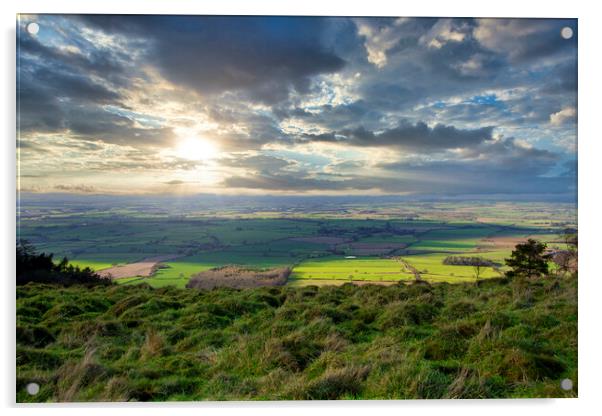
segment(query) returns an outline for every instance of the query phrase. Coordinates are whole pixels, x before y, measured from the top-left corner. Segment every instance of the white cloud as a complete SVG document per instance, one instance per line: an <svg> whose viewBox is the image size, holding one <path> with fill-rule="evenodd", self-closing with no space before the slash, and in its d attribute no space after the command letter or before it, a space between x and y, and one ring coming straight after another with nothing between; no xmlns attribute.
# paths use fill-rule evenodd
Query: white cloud
<svg viewBox="0 0 602 416"><path fill-rule="evenodd" d="M451 19L440 19L431 29L420 38L420 43L429 47L438 49L440 48L450 41L458 42L462 42L466 35L462 32L453 27Z"/></svg>
<svg viewBox="0 0 602 416"><path fill-rule="evenodd" d="M575 119L577 115L575 107L566 107L558 112L550 114L550 124L557 126L564 124Z"/></svg>
<svg viewBox="0 0 602 416"><path fill-rule="evenodd" d="M365 38L364 46L367 52L367 58L369 62L380 68L384 67L387 62L387 51L394 47L399 41L403 34L399 29L409 18L399 18L394 21L393 25L378 27L373 20L355 19L355 22L359 35Z"/></svg>

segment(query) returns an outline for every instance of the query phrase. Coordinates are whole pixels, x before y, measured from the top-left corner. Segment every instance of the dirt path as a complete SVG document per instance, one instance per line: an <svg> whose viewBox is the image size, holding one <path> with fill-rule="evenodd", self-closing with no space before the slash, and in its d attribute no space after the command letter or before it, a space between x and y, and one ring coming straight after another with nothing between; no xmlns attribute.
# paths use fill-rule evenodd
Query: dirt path
<svg viewBox="0 0 602 416"><path fill-rule="evenodd" d="M104 277L109 277L112 279L117 279L129 277L150 277L155 271L155 266L159 263L165 261L172 260L182 256L178 255L161 255L157 256L149 257L140 261L120 266L116 266L98 271L98 274Z"/></svg>

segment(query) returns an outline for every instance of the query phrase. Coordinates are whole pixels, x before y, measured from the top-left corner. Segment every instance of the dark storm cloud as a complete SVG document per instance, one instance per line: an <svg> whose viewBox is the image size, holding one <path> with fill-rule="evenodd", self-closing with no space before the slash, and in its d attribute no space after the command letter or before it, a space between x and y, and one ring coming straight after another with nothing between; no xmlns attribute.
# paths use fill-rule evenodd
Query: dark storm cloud
<svg viewBox="0 0 602 416"><path fill-rule="evenodd" d="M413 124L404 121L394 128L377 133L361 128L350 131L342 131L338 133L329 133L314 135L307 135L306 139L314 141L336 142L356 146L369 146L376 147L385 146L409 149L421 152L437 149L450 149L470 147L492 139L493 127L485 127L477 129L459 129L453 126L438 124L431 128L424 121Z"/></svg>
<svg viewBox="0 0 602 416"><path fill-rule="evenodd" d="M286 98L291 88L302 93L308 90L310 77L322 73L334 72L344 67L344 61L330 50L323 47L320 38L325 20L299 17L237 17L201 16L85 16L85 21L109 33L133 34L148 39L147 59L158 66L166 78L177 84L191 88L204 94L219 93L225 91L242 90L251 98L259 101L274 102Z"/></svg>

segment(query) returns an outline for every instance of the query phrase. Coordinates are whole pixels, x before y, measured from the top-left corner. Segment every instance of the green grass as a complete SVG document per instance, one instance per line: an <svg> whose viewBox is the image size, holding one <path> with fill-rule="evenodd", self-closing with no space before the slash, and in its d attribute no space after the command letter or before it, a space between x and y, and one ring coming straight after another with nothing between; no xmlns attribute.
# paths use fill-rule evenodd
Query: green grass
<svg viewBox="0 0 602 416"><path fill-rule="evenodd" d="M222 289L203 291L168 288L153 289L147 285L87 288L29 284L17 288L16 398L17 402L237 400L481 398L546 397L577 397L577 279L551 277L535 281L491 279L478 284L457 284L373 286L277 287L242 290ZM24 389L32 381L42 386L38 395L29 396ZM575 383L573 391L560 390L560 381L567 377Z"/></svg>
<svg viewBox="0 0 602 416"><path fill-rule="evenodd" d="M192 275L221 265L221 263L211 262L207 259L207 256L190 256L162 263L168 268L160 268L153 276L146 278L126 278L117 280L117 284L135 284L144 282L156 288L167 286L174 286L180 288L184 288Z"/></svg>
<svg viewBox="0 0 602 416"><path fill-rule="evenodd" d="M469 252L475 250L479 244L482 238L495 234L499 231L499 228L493 227L458 227L450 229L430 231L420 235L418 242L411 245L409 248L413 250L419 250L441 252Z"/></svg>
<svg viewBox="0 0 602 416"><path fill-rule="evenodd" d="M75 266L82 268L88 267L94 270L100 270L112 267L118 263L113 263L105 261L92 260L82 259L74 259L68 261Z"/></svg>
<svg viewBox="0 0 602 416"><path fill-rule="evenodd" d="M449 254L423 254L419 255L404 256L403 259L418 270L424 279L428 280L435 276L435 281L447 281L452 283L460 278L474 279L474 268L471 266L449 265L443 264L444 260ZM500 277L500 274L490 267L482 267L480 278ZM486 253L482 253L482 257L490 259Z"/></svg>
<svg viewBox="0 0 602 416"><path fill-rule="evenodd" d="M358 280L373 281L394 281L410 279L414 277L400 262L392 259L384 259L367 257L351 259L347 259L342 256L330 257L305 261L294 268L291 275L291 279Z"/></svg>
<svg viewBox="0 0 602 416"><path fill-rule="evenodd" d="M416 242L416 237L413 235L396 235L385 233L377 233L367 237L361 238L356 241L359 243L404 243L404 244Z"/></svg>

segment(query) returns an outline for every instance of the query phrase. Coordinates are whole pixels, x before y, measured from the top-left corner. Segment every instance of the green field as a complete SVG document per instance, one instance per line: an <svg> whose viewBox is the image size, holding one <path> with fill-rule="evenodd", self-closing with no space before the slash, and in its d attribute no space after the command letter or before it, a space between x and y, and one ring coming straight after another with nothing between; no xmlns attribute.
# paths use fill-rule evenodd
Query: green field
<svg viewBox="0 0 602 416"><path fill-rule="evenodd" d="M343 281L392 281L407 280L413 278L413 274L407 271L405 267L400 262L393 259L364 258L348 259L337 257L329 257L321 259L310 260L303 262L294 268L290 279L306 279L330 280Z"/></svg>
<svg viewBox="0 0 602 416"><path fill-rule="evenodd" d="M401 259L420 273L424 280L456 282L474 279L471 267L443 265L443 259L448 255L480 256L502 264L511 252L510 248L500 249L485 243L483 239L533 236L561 249L558 234L566 227L575 225L574 213L567 204L499 203L410 203L402 204L386 203L379 207L360 205L322 207L314 212L311 207L282 211L232 206L222 210L191 210L184 215L173 216L157 207L141 209L104 209L74 211L48 207L37 207L19 221L19 236L28 240L40 251L55 253L55 260L67 255L73 264L98 270L159 255L179 255L177 259L169 261L150 278L131 277L118 280L123 284L146 282L155 287L171 286L184 287L191 275L214 267L234 265L256 269L293 267L290 284L300 285L302 280L317 280L339 284L350 280L379 282L411 279L415 275L396 259ZM492 269L485 269L482 278L498 276ZM357 259L344 259L351 254Z"/></svg>
<svg viewBox="0 0 602 416"><path fill-rule="evenodd" d="M446 254L426 254L422 255L415 255L403 257L408 263L417 269L423 279L430 281L446 281L451 283L459 281L474 281L474 268L470 266L450 265L443 264L443 260L449 255ZM490 267L484 267L481 272L480 278L500 277L500 274ZM482 256L489 258L485 252Z"/></svg>
<svg viewBox="0 0 602 416"><path fill-rule="evenodd" d="M79 258L81 259L76 259L70 260L70 263L81 268L89 267L94 270L100 270L108 268L115 266L113 265L126 264L124 263L110 263L105 261L95 260L88 260Z"/></svg>

